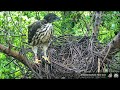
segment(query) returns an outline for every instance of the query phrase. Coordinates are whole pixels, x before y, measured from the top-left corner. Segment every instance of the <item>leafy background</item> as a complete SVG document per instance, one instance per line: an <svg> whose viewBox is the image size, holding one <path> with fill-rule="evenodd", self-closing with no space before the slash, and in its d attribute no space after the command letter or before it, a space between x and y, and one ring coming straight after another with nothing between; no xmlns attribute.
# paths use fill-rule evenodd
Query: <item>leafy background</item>
<svg viewBox="0 0 120 90"><path fill-rule="evenodd" d="M11 49L15 50L20 51L23 46L26 48L26 47L30 47L27 43L28 32L27 27L31 24L37 20L41 20L47 13L54 13L60 17L61 19L60 21L56 22L53 23L54 27L54 36L58 36L62 35L71 34L77 36L84 36L85 32L89 29L86 28L89 27L90 29L88 34L90 36L92 32L93 26L92 16L94 12L92 11L8 11L4 11L0 12L0 43L8 47L10 42L14 47ZM101 20L101 24L99 28L100 29L99 34L99 38L98 36L99 41L105 45L109 42L111 41L111 40L120 29L120 12L118 11L103 11ZM14 79L12 78L18 79L23 77L23 76L27 71L28 70L26 66L19 62L15 59L4 54L0 52L0 79ZM117 63L113 63L111 66L113 71L117 71L119 69L120 71L120 66L115 64ZM118 62L117 64L120 64L120 53L119 53L113 58L117 58L113 60L115 60ZM28 53L27 55L31 60L33 56L33 54L32 53ZM115 69L116 67L117 69L117 70Z"/></svg>

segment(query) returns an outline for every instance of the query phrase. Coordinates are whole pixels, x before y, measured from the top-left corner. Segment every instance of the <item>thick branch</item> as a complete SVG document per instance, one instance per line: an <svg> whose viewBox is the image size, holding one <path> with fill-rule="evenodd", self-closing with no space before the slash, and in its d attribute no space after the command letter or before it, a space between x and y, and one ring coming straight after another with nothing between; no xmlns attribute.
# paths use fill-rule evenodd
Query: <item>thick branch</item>
<svg viewBox="0 0 120 90"><path fill-rule="evenodd" d="M120 49L120 32L119 32L110 43L111 45L111 49Z"/></svg>
<svg viewBox="0 0 120 90"><path fill-rule="evenodd" d="M118 52L120 51L120 31L113 39L109 44L108 42L108 45L103 49L102 54L105 54L106 52L106 56L109 56L114 55Z"/></svg>
<svg viewBox="0 0 120 90"><path fill-rule="evenodd" d="M11 50L8 48L0 44L0 52L2 52L8 55L9 56L13 56L11 57L15 58L25 65L29 68L31 68L29 66L30 65L33 66L33 63L32 63L25 58L24 56L19 54L19 52L12 50ZM29 65L28 64L29 62Z"/></svg>
<svg viewBox="0 0 120 90"><path fill-rule="evenodd" d="M37 78L41 78L41 76L37 73L36 72L37 68L35 63L30 62L30 60L26 60L28 59L23 56L24 55L19 54L19 52L12 50L9 49L11 48L8 48L0 44L0 52L2 52L8 55L8 56L12 56L14 58L18 60L30 69L37 77Z"/></svg>
<svg viewBox="0 0 120 90"><path fill-rule="evenodd" d="M102 12L101 11L97 11L95 12L94 21L93 30L93 34L97 39L97 37L99 33L99 28L101 20L101 16Z"/></svg>

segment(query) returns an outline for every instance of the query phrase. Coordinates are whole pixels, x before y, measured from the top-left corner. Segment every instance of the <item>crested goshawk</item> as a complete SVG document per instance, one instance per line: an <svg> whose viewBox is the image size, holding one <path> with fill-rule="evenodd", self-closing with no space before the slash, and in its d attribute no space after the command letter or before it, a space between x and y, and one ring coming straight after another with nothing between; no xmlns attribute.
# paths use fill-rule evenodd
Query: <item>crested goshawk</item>
<svg viewBox="0 0 120 90"><path fill-rule="evenodd" d="M52 22L53 22L60 19L58 16L52 13L48 13L44 18L43 20L39 20L28 26L28 42L32 47L32 51L34 52L35 58L35 63L38 63L42 60L38 60L37 51L38 51L38 47L41 47L44 53L44 56L41 57L43 58L49 62L50 64L50 62L47 56L47 50L50 43L52 33L53 29Z"/></svg>

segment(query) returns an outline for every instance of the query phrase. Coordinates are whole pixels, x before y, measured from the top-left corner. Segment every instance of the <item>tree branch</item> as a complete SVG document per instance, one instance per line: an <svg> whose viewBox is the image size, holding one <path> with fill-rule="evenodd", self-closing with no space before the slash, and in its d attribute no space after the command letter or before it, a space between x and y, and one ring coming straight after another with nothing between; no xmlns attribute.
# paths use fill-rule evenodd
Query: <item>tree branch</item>
<svg viewBox="0 0 120 90"><path fill-rule="evenodd" d="M106 55L104 59L107 57L111 58L111 55L115 55L116 53L120 51L120 31L113 39L110 43L108 43L106 47L103 49L101 53L103 54L107 54Z"/></svg>
<svg viewBox="0 0 120 90"><path fill-rule="evenodd" d="M99 28L101 20L101 16L102 12L100 11L95 11L95 14L93 18L94 23L93 26L93 34L97 40L97 38L99 33Z"/></svg>
<svg viewBox="0 0 120 90"><path fill-rule="evenodd" d="M28 60L27 61L27 57L26 59L23 55L19 54L19 52L13 50L9 50L11 49L0 44L0 52L7 54L8 56L12 56L14 58L18 60L29 68L31 67L29 66L34 66L34 63L33 63ZM28 66L28 64L29 64L29 65Z"/></svg>

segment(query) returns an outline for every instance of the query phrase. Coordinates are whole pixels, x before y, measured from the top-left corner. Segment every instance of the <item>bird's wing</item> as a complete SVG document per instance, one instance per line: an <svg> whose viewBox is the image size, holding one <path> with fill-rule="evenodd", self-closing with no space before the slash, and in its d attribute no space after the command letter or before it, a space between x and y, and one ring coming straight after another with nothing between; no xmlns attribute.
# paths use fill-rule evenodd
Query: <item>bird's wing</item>
<svg viewBox="0 0 120 90"><path fill-rule="evenodd" d="M41 21L37 21L32 24L28 26L28 43L31 43L32 39L35 34L37 30L37 29L41 28L42 24L41 25Z"/></svg>

